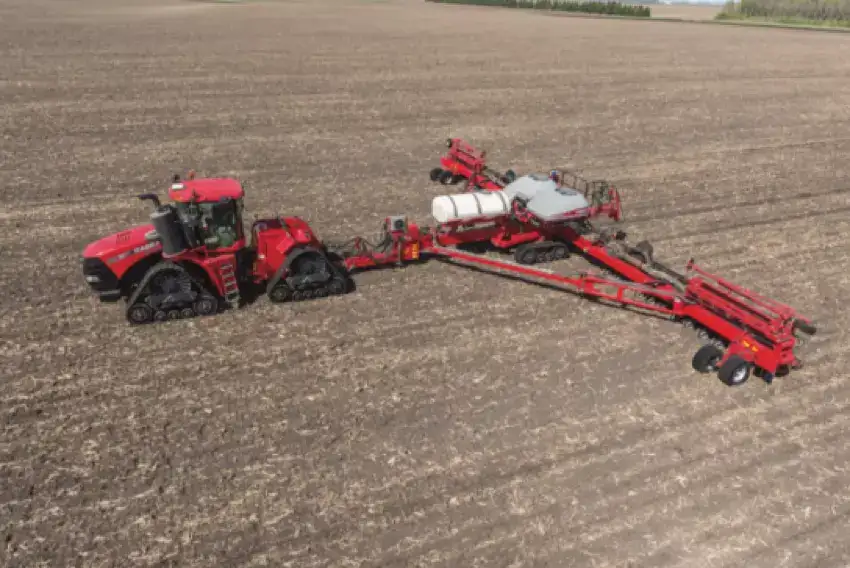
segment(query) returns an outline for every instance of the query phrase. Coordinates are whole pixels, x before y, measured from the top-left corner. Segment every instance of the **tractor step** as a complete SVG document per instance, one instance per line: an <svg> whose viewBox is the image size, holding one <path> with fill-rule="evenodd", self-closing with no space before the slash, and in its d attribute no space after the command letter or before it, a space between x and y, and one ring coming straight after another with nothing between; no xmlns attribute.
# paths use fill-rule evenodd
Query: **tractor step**
<svg viewBox="0 0 850 568"><path fill-rule="evenodd" d="M219 272L222 278L225 300L229 306L234 308L237 307L241 297L239 290L238 283L234 269L234 265L231 263L221 264L219 268Z"/></svg>

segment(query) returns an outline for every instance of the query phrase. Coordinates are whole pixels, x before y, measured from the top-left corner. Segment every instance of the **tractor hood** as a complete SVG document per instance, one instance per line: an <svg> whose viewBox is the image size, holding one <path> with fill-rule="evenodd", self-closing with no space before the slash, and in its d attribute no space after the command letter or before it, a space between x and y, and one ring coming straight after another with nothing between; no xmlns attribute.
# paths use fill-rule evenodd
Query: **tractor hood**
<svg viewBox="0 0 850 568"><path fill-rule="evenodd" d="M149 242L144 235L155 228L151 224L144 224L102 238L89 244L83 251L83 258L98 258L108 263L120 254L122 259L130 255L152 250L160 246L160 242Z"/></svg>

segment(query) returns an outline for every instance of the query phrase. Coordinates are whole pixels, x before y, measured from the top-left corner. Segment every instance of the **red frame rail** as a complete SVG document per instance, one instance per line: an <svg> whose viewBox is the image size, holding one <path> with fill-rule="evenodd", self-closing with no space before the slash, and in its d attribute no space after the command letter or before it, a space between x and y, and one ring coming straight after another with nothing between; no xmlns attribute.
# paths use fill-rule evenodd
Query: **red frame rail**
<svg viewBox="0 0 850 568"><path fill-rule="evenodd" d="M507 261L489 258L447 247L433 246L423 250L443 257L463 261L477 266L500 270L516 275L530 277L569 288L583 295L608 300L621 305L630 306L677 318L688 318L706 327L729 343L725 356L717 364L722 364L729 356L736 355L773 375L781 366L796 367L800 364L793 352L795 338L790 334L773 338L772 345L745 328L748 324L740 325L728 320L713 311L727 309L725 305L716 303L716 298L703 294L704 283L699 280L689 282L685 293L681 293L669 284L652 279L643 284L631 282L620 282L591 275L582 275L575 277L561 275L542 269L520 265ZM656 298L670 305L658 305L627 297L629 291ZM601 290L601 286L614 287L617 293L612 294Z"/></svg>

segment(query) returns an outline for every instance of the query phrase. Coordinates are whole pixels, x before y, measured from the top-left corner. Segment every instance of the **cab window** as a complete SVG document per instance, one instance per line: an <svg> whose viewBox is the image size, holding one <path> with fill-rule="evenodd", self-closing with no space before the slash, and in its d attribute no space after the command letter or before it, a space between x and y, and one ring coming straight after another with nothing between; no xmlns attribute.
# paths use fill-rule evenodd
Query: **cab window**
<svg viewBox="0 0 850 568"><path fill-rule="evenodd" d="M220 202L200 204L201 210L201 230L203 241L209 248L222 248L231 246L242 237L242 224L240 218L238 205L233 199Z"/></svg>

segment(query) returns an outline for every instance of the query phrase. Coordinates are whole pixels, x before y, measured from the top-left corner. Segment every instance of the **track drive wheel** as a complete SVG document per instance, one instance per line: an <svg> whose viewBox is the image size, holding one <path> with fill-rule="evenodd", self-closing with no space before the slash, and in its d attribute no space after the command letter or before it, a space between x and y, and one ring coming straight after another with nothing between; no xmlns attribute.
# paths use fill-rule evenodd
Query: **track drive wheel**
<svg viewBox="0 0 850 568"><path fill-rule="evenodd" d="M136 303L129 308L126 313L126 316L129 322L134 325L140 325L152 321L154 313L151 307L143 303Z"/></svg>
<svg viewBox="0 0 850 568"><path fill-rule="evenodd" d="M345 279L341 278L336 278L331 281L328 288L329 295L341 295L346 293L350 287L348 283Z"/></svg>
<svg viewBox="0 0 850 568"><path fill-rule="evenodd" d="M554 245L551 251L552 258L555 260L559 260L567 258L569 256L569 252L566 246L559 243Z"/></svg>
<svg viewBox="0 0 850 568"><path fill-rule="evenodd" d="M724 353L718 347L713 344L705 344L694 354L692 361L692 365L695 370L700 373L708 373L717 370L717 365Z"/></svg>
<svg viewBox="0 0 850 568"><path fill-rule="evenodd" d="M431 181L433 182L437 182L440 178L441 175L443 171L440 167L436 167L431 170L430 169L429 176Z"/></svg>
<svg viewBox="0 0 850 568"><path fill-rule="evenodd" d="M743 384L749 379L752 369L752 365L742 358L736 355L732 355L722 364L718 370L718 377L724 383L729 386L739 386Z"/></svg>
<svg viewBox="0 0 850 568"><path fill-rule="evenodd" d="M271 302L278 303L283 303L293 298L293 290L284 282L279 282L267 293Z"/></svg>
<svg viewBox="0 0 850 568"><path fill-rule="evenodd" d="M538 252L534 247L526 245L520 245L515 251L515 259L519 264L530 265L535 264L539 259Z"/></svg>
<svg viewBox="0 0 850 568"><path fill-rule="evenodd" d="M207 316L216 314L218 311L219 303L217 299L210 295L204 295L196 300L193 305L193 308L196 313L201 316Z"/></svg>

